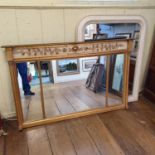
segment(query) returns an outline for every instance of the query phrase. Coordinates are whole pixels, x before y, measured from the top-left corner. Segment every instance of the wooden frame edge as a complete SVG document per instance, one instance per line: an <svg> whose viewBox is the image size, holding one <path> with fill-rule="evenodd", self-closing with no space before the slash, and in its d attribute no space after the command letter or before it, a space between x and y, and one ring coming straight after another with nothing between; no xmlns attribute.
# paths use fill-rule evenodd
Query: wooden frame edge
<svg viewBox="0 0 155 155"><path fill-rule="evenodd" d="M13 90L15 102L16 109L19 126L19 130L23 130L22 129L40 125L43 125L56 122L70 119L77 118L90 115L102 113L111 111L116 110L123 109L127 109L128 107L128 98L127 100L128 94L128 90L129 63L130 58L129 54L131 50L132 40L127 40L127 49L125 50L121 50L111 51L101 52L97 54L80 54L77 56L68 56L61 58L63 57L50 57L52 56L45 57L39 58L41 57L36 57L17 59L13 58L13 56L12 51L13 53L13 48L6 48L9 65ZM106 106L102 108L91 109L89 110L62 115L49 118L45 118L41 120L37 120L24 122L23 114L21 104L20 96L17 78L16 64L14 63L25 61L35 61L39 62L42 60L55 60L59 59L80 58L84 57L101 56L105 55L103 56L111 57L109 56L113 54L124 54L125 59L124 64L125 62L124 67L125 71L124 72L124 84L123 101L124 102L119 105L110 106ZM41 96L43 97L43 89L42 92ZM44 103L42 104L43 106L41 107L44 107ZM43 113L45 113L45 110L43 110ZM40 81L41 83L42 86L42 81Z"/></svg>
<svg viewBox="0 0 155 155"><path fill-rule="evenodd" d="M33 127L36 126L45 125L51 123L62 121L66 120L73 119L86 116L102 113L109 112L114 110L118 110L125 109L125 104L120 104L122 105L117 105L109 107L104 107L104 109L99 108L95 109L88 110L74 113L62 115L53 117L54 118L49 118L42 120L27 122L23 123L22 128L22 129L27 128Z"/></svg>

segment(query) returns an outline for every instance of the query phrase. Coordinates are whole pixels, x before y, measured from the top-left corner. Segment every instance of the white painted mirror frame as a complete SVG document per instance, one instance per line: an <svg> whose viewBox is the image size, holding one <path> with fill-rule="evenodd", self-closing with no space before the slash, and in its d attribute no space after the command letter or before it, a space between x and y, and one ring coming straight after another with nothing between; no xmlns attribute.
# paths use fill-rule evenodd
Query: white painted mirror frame
<svg viewBox="0 0 155 155"><path fill-rule="evenodd" d="M140 72L142 68L142 62L144 50L144 45L145 41L146 31L147 25L145 19L141 16L109 16L97 15L93 15L91 16L87 16L81 20L78 26L77 25L76 37L77 41L84 41L84 34L86 25L94 23L94 24L97 23L138 23L141 27L140 32L140 46L138 51L138 55L137 55L135 71L134 78L132 94L128 96L128 102L130 102L137 101L138 99L140 87Z"/></svg>

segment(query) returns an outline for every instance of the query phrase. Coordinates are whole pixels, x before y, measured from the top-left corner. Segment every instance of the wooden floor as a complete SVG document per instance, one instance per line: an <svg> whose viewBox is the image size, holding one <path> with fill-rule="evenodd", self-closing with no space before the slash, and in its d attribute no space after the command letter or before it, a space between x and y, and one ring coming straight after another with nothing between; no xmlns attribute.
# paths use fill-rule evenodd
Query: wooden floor
<svg viewBox="0 0 155 155"><path fill-rule="evenodd" d="M6 122L5 127L9 135L5 137L0 137L0 155L117 155L121 154L130 155L155 155L155 104L148 102L145 98L141 98L140 101L129 104L129 110L120 110L92 116L69 120L44 126L37 127L26 129L22 132L18 132L16 122Z"/></svg>
<svg viewBox="0 0 155 155"><path fill-rule="evenodd" d="M43 88L44 92L44 102L45 108L46 118L49 118L55 116L73 113L81 111L93 109L97 108L101 108L105 107L105 101L106 103L105 95L105 91L101 92L95 93L91 91L85 87L85 81L80 80L80 81L67 82L63 83L53 84L44 84ZM25 121L30 120L36 120L43 119L43 116L41 108L41 104L40 91L39 86L32 87L32 89L36 94L34 95L36 96L26 97L22 94L22 89L21 92L21 97L24 116ZM115 105L122 104L122 98L113 94L109 93L108 105L111 106L111 105Z"/></svg>

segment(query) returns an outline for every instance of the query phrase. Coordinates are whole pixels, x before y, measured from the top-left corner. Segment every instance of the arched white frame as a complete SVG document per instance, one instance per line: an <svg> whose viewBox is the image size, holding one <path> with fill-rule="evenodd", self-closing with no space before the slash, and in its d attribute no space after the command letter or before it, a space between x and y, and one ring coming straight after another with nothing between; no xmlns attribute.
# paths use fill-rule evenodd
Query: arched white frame
<svg viewBox="0 0 155 155"><path fill-rule="evenodd" d="M146 22L143 17L139 16L119 16L109 16L95 15L91 15L93 16L88 16L81 20L77 28L77 34L76 32L77 37L77 41L84 41L84 32L86 25L92 24L103 23L137 23L141 26L140 33L141 31L140 38L140 44L136 61L135 71L134 78L132 94L130 96L129 94L128 101L131 102L136 101L138 100L140 85L140 72L142 68L142 61L144 49L145 39L147 25Z"/></svg>

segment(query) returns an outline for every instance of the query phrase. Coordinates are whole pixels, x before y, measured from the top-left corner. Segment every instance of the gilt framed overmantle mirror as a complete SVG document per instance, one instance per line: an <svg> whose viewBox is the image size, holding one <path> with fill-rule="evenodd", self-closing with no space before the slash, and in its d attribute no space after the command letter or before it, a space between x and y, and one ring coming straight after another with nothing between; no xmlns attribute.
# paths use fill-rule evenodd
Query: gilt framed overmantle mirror
<svg viewBox="0 0 155 155"><path fill-rule="evenodd" d="M6 55L9 66L16 109L19 127L20 130L24 128L51 123L64 120L100 113L121 109L124 109L128 107L128 84L129 66L130 54L132 47L132 39L108 39L106 40L92 41L84 42L62 43L45 44L23 45L3 46L6 50Z"/></svg>

